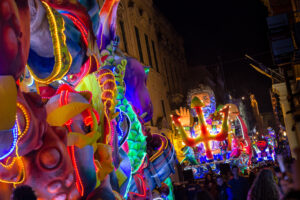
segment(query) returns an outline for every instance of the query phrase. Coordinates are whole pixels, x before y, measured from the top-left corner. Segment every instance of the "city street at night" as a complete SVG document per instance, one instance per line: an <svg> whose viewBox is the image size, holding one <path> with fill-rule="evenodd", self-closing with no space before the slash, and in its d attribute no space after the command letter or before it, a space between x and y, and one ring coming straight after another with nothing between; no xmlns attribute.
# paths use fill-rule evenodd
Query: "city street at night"
<svg viewBox="0 0 300 200"><path fill-rule="evenodd" d="M300 0L187 1L171 0L0 0L0 200L300 200L300 49Z"/></svg>

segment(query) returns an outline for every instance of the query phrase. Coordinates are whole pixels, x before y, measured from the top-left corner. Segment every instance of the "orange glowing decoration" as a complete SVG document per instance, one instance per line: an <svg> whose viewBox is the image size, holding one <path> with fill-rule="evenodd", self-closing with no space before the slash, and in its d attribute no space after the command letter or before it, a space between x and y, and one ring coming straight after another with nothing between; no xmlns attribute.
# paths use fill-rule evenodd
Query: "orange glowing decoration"
<svg viewBox="0 0 300 200"><path fill-rule="evenodd" d="M16 120L18 127L18 141L28 132L30 124L30 115L28 111L25 107L24 105L19 102L17 102L17 106L23 113L25 120L25 127L23 131L21 131L21 128L19 122L18 115Z"/></svg>
<svg viewBox="0 0 300 200"><path fill-rule="evenodd" d="M182 138L184 143L188 146L193 147L194 147L203 142L205 147L207 159L213 159L213 157L209 143L211 141L221 141L225 140L228 135L228 118L229 108L228 106L224 108L221 112L224 114L221 131L217 134L212 136L208 130L207 126L202 109L205 105L204 104L198 97L194 97L191 104L191 108L195 109L198 118L200 129L200 135L194 138L189 137L183 126L180 121L181 116L177 115L173 115L172 118L174 124Z"/></svg>
<svg viewBox="0 0 300 200"><path fill-rule="evenodd" d="M113 114L114 114L115 101L116 97L116 91L117 93L114 75L111 70L107 69L100 69L97 74L99 84L102 90L101 100L104 105L104 129L105 127L104 134L104 139L103 143L107 143L109 142L110 130L111 130L110 125L110 121L114 118Z"/></svg>

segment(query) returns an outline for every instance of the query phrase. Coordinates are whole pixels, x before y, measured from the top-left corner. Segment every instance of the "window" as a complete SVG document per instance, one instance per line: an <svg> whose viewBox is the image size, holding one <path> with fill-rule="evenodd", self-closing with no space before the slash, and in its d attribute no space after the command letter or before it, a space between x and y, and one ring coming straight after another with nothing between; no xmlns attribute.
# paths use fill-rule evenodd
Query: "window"
<svg viewBox="0 0 300 200"><path fill-rule="evenodd" d="M175 86L178 86L177 89L179 89L179 84L181 84L178 82L180 82L178 70L179 70L178 67L177 63L175 66L174 64L174 70L175 78L177 85Z"/></svg>
<svg viewBox="0 0 300 200"><path fill-rule="evenodd" d="M169 80L169 76L166 62L166 60L164 57L164 63L166 74L167 81L169 90L171 89L170 86Z"/></svg>
<svg viewBox="0 0 300 200"><path fill-rule="evenodd" d="M124 22L122 21L118 22L120 23L120 27L123 41L124 46L124 50L127 54L128 52L127 43L125 31L124 26Z"/></svg>
<svg viewBox="0 0 300 200"><path fill-rule="evenodd" d="M161 100L162 108L165 119L166 117L166 112L164 102L164 100Z"/></svg>
<svg viewBox="0 0 300 200"><path fill-rule="evenodd" d="M152 60L149 44L148 37L145 33L145 39L147 51L149 61L149 65L152 67L153 67L152 64Z"/></svg>
<svg viewBox="0 0 300 200"><path fill-rule="evenodd" d="M174 66L169 67L172 68L169 70L171 70L170 74L171 78L172 88L174 91L176 89L175 84L175 79L174 68L173 70Z"/></svg>
<svg viewBox="0 0 300 200"><path fill-rule="evenodd" d="M152 46L155 63L155 67L156 65L157 72L159 72L159 68L158 63L156 52L155 45L154 41L152 39Z"/></svg>
<svg viewBox="0 0 300 200"><path fill-rule="evenodd" d="M136 36L138 49L139 53L140 61L143 62L144 62L142 50L141 45L139 33L139 30L138 29L135 25L134 29L135 27L135 32Z"/></svg>

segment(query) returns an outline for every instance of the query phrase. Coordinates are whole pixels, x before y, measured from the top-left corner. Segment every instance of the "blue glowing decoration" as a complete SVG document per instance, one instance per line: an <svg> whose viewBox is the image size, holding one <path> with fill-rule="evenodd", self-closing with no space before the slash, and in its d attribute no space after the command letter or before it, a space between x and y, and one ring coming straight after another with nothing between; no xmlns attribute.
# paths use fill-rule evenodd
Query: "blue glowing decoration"
<svg viewBox="0 0 300 200"><path fill-rule="evenodd" d="M210 97L210 105L202 108L204 115L204 117L207 119L208 118L210 114L214 113L216 110L216 101L214 96L212 94Z"/></svg>
<svg viewBox="0 0 300 200"><path fill-rule="evenodd" d="M202 110L204 114L205 119L208 119L210 114L213 114L216 110L216 101L214 96L212 94L210 97L210 105L203 107ZM195 111L192 109L191 111L193 115L193 116L197 116Z"/></svg>
<svg viewBox="0 0 300 200"><path fill-rule="evenodd" d="M121 108L116 108L116 111L120 113L119 114L118 117L116 121L117 121L117 127L116 125L118 136L118 146L121 147L123 145L127 138L129 133L130 128L131 130L131 125L130 120L127 114L120 109ZM125 122L125 127L124 125ZM127 128L126 126L127 124Z"/></svg>
<svg viewBox="0 0 300 200"><path fill-rule="evenodd" d="M16 147L18 136L18 129L17 124L16 122L14 126L12 129L0 131L0 160L2 160L6 158L13 152ZM6 145L8 144L11 143L11 145L9 148L5 148L7 147ZM10 134L12 135L9 135Z"/></svg>

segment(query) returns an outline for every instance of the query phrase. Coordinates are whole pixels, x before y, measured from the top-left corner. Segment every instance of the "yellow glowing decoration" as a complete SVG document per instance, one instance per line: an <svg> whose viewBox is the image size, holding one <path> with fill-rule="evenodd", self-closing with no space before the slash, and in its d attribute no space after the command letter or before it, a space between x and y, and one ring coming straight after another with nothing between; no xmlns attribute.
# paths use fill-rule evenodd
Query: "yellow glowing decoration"
<svg viewBox="0 0 300 200"><path fill-rule="evenodd" d="M46 10L50 29L50 32L52 37L55 60L55 63L53 69L53 70L49 76L49 77L42 79L36 76L30 66L28 66L28 69L35 80L41 83L48 84L54 81L59 80L65 76L69 69L71 65L72 61L72 57L70 54L66 45L66 38L64 34L65 27L64 26L64 21L62 17L45 2L43 1L42 3Z"/></svg>
<svg viewBox="0 0 300 200"><path fill-rule="evenodd" d="M18 141L28 132L30 124L30 115L26 108L25 107L25 106L18 102L17 105L17 106L23 113L25 120L25 127L23 131L24 132L21 132L21 128L20 127L18 117L17 119L18 131L19 129L18 137Z"/></svg>
<svg viewBox="0 0 300 200"><path fill-rule="evenodd" d="M210 147L210 142L214 140L218 141L222 141L225 140L228 135L228 119L229 107L225 107L222 112L224 113L222 128L220 132L216 135L211 135L208 130L207 126L203 113L202 108L204 104L198 97L194 97L192 100L191 107L194 108L197 114L201 132L196 138L189 137L180 120L180 116L176 115L172 116L172 119L174 124L182 138L184 143L188 146L193 147L201 143L201 141L204 145L206 151L206 155L208 159L212 159L213 157Z"/></svg>
<svg viewBox="0 0 300 200"><path fill-rule="evenodd" d="M168 146L168 139L164 136L159 134L155 134L158 135L163 138L165 139L160 141L162 141L162 142L161 146L157 152L150 158L151 163L152 162L161 155Z"/></svg>
<svg viewBox="0 0 300 200"><path fill-rule="evenodd" d="M26 177L25 174L25 168L22 159L23 158L19 156L18 151L18 145L16 145L16 157L10 158L12 157L9 157L5 165L1 163L0 163L2 167L6 169L6 170L10 170L14 167L13 166L17 164L19 169L19 176L17 177L21 177L21 179L17 181L9 181L1 179L0 178L0 182L9 184L13 184L14 186L14 187L18 184L20 184L24 182ZM8 163L10 159L13 159L9 165Z"/></svg>
<svg viewBox="0 0 300 200"><path fill-rule="evenodd" d="M13 77L14 76L0 76L0 97L1 101L0 106L0 113L1 111L0 118L0 130L6 130L10 129L14 126L15 122L16 110L17 94L17 90L16 83Z"/></svg>

